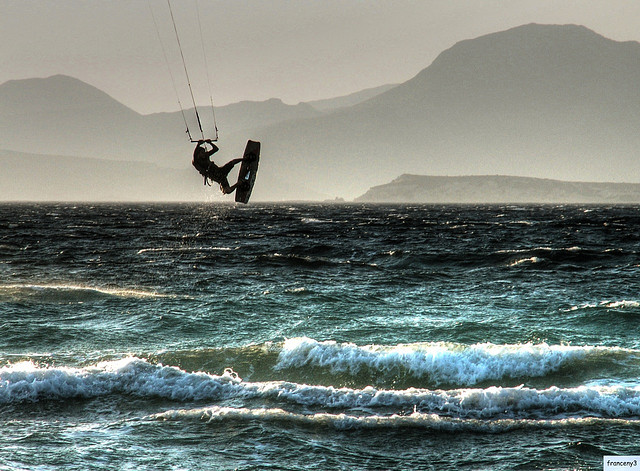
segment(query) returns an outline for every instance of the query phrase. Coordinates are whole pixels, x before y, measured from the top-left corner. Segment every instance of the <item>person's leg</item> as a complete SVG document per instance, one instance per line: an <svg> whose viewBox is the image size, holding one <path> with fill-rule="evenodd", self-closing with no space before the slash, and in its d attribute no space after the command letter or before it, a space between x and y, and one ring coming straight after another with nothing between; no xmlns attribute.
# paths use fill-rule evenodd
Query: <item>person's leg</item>
<svg viewBox="0 0 640 471"><path fill-rule="evenodd" d="M236 165L244 160L243 158L238 158L232 160L220 168L220 173L225 175L221 184L221 188L224 194L228 194L233 192L236 188L240 182L234 183L236 184L230 186L227 177L235 165Z"/></svg>
<svg viewBox="0 0 640 471"><path fill-rule="evenodd" d="M220 188L223 194L228 194L232 192L235 188L235 185L234 187L230 187L228 179L226 177L220 180Z"/></svg>
<svg viewBox="0 0 640 471"><path fill-rule="evenodd" d="M236 189L242 182L236 182L236 183L228 187L224 190L224 193L227 194L231 193L236 190Z"/></svg>
<svg viewBox="0 0 640 471"><path fill-rule="evenodd" d="M228 175L231 170L232 170L234 166L243 161L243 159L241 158L231 160L222 167L221 168L222 173L226 175Z"/></svg>

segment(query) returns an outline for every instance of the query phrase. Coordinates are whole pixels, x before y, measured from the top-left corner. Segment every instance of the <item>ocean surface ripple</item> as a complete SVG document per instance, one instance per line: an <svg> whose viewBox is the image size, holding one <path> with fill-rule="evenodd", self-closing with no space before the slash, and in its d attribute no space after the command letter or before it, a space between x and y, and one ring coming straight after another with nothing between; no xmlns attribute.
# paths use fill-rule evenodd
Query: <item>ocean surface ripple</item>
<svg viewBox="0 0 640 471"><path fill-rule="evenodd" d="M603 455L635 455L640 437L640 256L640 212L633 206L450 206L330 204L270 204L245 206L198 204L77 205L61 204L0 204L0 423L0 469L496 469L601 469Z"/></svg>

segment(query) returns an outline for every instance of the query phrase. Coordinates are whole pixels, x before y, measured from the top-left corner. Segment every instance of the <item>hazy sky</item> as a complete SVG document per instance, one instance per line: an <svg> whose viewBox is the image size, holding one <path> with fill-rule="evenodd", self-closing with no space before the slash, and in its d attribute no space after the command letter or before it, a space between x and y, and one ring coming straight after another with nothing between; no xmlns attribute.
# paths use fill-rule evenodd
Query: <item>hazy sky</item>
<svg viewBox="0 0 640 471"><path fill-rule="evenodd" d="M243 100L264 100L275 96L290 104L342 95L379 85L406 81L430 64L438 54L458 41L528 23L572 23L584 25L609 38L640 41L640 0L265 0L196 0L171 0L199 102L208 97L199 28L195 13L200 12L208 68L215 102L220 105ZM176 96L160 44L164 44L179 90L183 94L184 72L177 69L179 60L166 0L0 0L0 81L63 74L71 75L98 87L139 112L169 111L177 108ZM154 25L154 17L157 22L161 40Z"/></svg>

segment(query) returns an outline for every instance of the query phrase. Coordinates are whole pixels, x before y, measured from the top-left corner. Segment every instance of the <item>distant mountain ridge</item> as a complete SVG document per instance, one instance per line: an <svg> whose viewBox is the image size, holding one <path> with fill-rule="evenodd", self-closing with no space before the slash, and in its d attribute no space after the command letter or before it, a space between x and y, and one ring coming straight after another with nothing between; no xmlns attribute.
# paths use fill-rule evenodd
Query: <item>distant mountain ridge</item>
<svg viewBox="0 0 640 471"><path fill-rule="evenodd" d="M100 90L75 78L57 74L53 77L10 81L0 85L0 148L46 154L90 156L108 159L147 161L175 167L175 158L185 152L185 125L180 112L162 113L142 115L127 107ZM307 104L287 105L277 98L263 102L242 102L217 108L216 114L222 133L243 132L254 127L319 116L321 112ZM192 109L185 109L193 138L198 138L198 129ZM211 110L204 107L199 111L209 122L209 138L213 133L213 126L209 117Z"/></svg>
<svg viewBox="0 0 640 471"><path fill-rule="evenodd" d="M128 114L132 117L140 116L136 112L115 100L99 89L77 79L63 75L56 75L46 78L33 78L21 80L11 80L0 85L0 103L2 107L2 116L34 115L38 113L64 113L70 110L98 115L100 112Z"/></svg>
<svg viewBox="0 0 640 471"><path fill-rule="evenodd" d="M313 188L336 187L336 194L354 197L374 185L401 173L441 175L462 174L489 174L518 175L574 181L640 181L640 86L640 44L636 42L618 42L607 39L584 27L572 25L541 25L531 24L458 43L443 53L428 67L406 82L362 103L292 126L275 125L261 131L264 138L279 137L270 147L277 156L299 155L304 149L304 158L286 162L288 172L296 174L313 173Z"/></svg>
<svg viewBox="0 0 640 471"><path fill-rule="evenodd" d="M440 54L432 64L408 81L370 96L358 95L358 102L342 106L337 98L323 111L308 103L289 106L276 99L258 103L244 102L215 109L220 131L218 160L237 158L247 139L260 140L264 146L258 185L264 185L266 199L305 199L312 194L325 198L340 196L351 199L399 174L446 175L516 175L574 181L640 181L640 43L611 41L580 25L527 25L463 41ZM52 155L67 155L126 161L139 161L179 169L190 169L191 144L184 137L184 123L179 113L139 114L92 87L69 77L60 76L0 84L0 149Z"/></svg>
<svg viewBox="0 0 640 471"><path fill-rule="evenodd" d="M341 97L311 101L307 103L309 105L321 111L333 111L338 109L356 105L360 103L368 100L397 86L397 84L390 84L367 89Z"/></svg>
<svg viewBox="0 0 640 471"><path fill-rule="evenodd" d="M597 203L620 204L640 204L640 184L589 182L575 182L536 178L494 175L452 176L425 176L404 174L387 184L373 187L354 200L359 202L380 203L410 203L459 204L486 203L506 204L510 203L559 204L593 204Z"/></svg>

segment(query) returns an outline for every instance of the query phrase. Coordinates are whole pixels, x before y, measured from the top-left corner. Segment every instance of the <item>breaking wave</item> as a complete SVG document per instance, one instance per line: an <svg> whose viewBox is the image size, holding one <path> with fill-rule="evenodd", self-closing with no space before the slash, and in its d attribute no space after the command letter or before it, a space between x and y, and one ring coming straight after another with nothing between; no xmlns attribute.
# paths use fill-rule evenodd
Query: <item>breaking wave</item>
<svg viewBox="0 0 640 471"><path fill-rule="evenodd" d="M0 405L51 400L65 401L81 398L89 399L109 395L126 395L141 398L159 398L178 402L217 401L216 407L225 401L257 401L263 410L269 404L278 403L282 409L301 406L315 414L330 413L354 414L363 410L367 416L380 416L420 414L457 419L492 420L503 419L550 420L604 418L640 419L640 385L611 384L607 385L587 385L571 388L554 387L539 389L521 386L513 387L464 388L447 390L410 388L402 390L379 389L374 387L356 388L338 388L331 386L308 385L282 381L246 382L228 368L221 376L199 372L187 372L178 368L152 364L140 358L131 357L119 360L102 362L82 368L58 367L41 367L29 361L0 367Z"/></svg>
<svg viewBox="0 0 640 471"><path fill-rule="evenodd" d="M634 355L638 352L612 347L586 346L566 346L542 344L497 345L489 343L470 345L439 343L412 344L389 346L370 345L361 347L351 343L338 343L334 341L319 341L307 338L293 338L285 342L275 368L281 370L307 368L316 368L328 370L333 373L361 374L364 370L391 375L409 375L415 378L423 378L434 384L474 385L484 381L508 378L523 378L542 377L568 366L592 360L615 359L620 356Z"/></svg>
<svg viewBox="0 0 640 471"><path fill-rule="evenodd" d="M597 426L640 426L640 421L633 419L608 419L592 417L584 418L542 419L503 419L487 420L444 417L437 414L414 412L409 414L375 415L368 415L321 413L295 413L277 408L239 408L214 406L200 409L180 410L173 410L153 415L148 419L173 421L194 420L218 423L257 421L263 423L289 424L296 426L329 427L341 430L376 429L398 429L413 428L447 432L478 432L497 433L523 429L543 429Z"/></svg>

